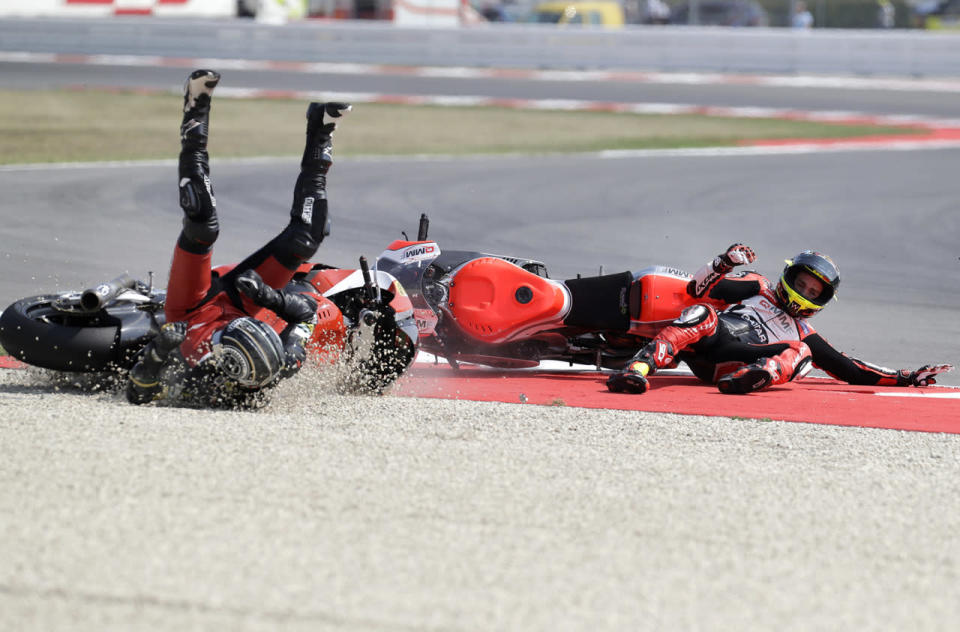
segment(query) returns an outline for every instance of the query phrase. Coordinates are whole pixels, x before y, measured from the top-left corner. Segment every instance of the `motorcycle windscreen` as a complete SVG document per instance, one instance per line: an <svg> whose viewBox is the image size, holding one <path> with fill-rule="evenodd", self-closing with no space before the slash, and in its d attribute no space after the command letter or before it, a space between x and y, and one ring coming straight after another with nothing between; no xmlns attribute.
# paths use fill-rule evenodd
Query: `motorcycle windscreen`
<svg viewBox="0 0 960 632"><path fill-rule="evenodd" d="M521 334L527 334L552 326L559 326L570 307L569 296L561 284L544 279L502 259L487 257L469 262L457 271L450 286L449 308L458 324L475 338L492 343L505 342Z"/></svg>

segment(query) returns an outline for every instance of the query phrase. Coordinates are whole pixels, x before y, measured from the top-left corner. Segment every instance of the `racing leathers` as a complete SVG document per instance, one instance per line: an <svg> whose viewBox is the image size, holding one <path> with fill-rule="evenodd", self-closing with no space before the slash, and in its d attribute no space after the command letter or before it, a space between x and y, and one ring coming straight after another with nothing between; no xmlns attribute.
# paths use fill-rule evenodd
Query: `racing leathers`
<svg viewBox="0 0 960 632"><path fill-rule="evenodd" d="M220 232L206 149L211 98L220 77L215 71L196 70L188 78L185 91L179 166L179 197L185 220L173 254L165 305L166 326L146 348L130 374L126 395L132 403L146 403L174 389L205 405L243 405L258 401L257 392L296 372L306 356L304 345L316 320L318 302L308 295L283 290L301 264L313 256L328 230L326 176L331 163L333 123L323 123L324 113L336 118L350 107L345 104L310 104L307 111L307 137L288 225L272 240L238 264L215 269L211 267L213 245ZM161 370L172 367L165 379L161 380Z"/></svg>
<svg viewBox="0 0 960 632"><path fill-rule="evenodd" d="M611 391L641 393L648 389L647 376L680 360L685 361L699 378L717 385L724 393L746 393L784 383L804 375L813 366L844 382L860 385L903 386L925 386L935 381L936 374L950 369L949 365L926 366L915 371L887 369L849 356L837 350L816 331L807 318L793 317L782 308L777 298L774 284L767 278L753 271L732 273L733 266L753 262L753 251L738 243L729 250L701 268L687 285L687 293L698 299L715 299L730 305L721 311L703 302L687 308L671 325L665 328L632 359L625 370L610 377L606 384Z"/></svg>

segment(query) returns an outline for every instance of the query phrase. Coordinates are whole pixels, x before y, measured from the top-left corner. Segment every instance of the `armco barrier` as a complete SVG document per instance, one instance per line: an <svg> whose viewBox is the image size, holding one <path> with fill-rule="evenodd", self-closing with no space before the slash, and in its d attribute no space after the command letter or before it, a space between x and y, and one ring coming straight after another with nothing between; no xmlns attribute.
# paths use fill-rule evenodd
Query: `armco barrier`
<svg viewBox="0 0 960 632"><path fill-rule="evenodd" d="M7 18L0 21L0 51L94 54L123 54L329 62L382 63L423 66L466 66L556 69L611 69L751 73L810 73L891 76L960 76L960 35L902 30L886 31L816 30L803 32L770 28L734 29L728 28L640 26L618 30L566 29L542 25L503 24L441 29L398 27L388 23L339 21L331 22L304 21L272 26L247 20L159 20L155 18L128 17L88 20Z"/></svg>

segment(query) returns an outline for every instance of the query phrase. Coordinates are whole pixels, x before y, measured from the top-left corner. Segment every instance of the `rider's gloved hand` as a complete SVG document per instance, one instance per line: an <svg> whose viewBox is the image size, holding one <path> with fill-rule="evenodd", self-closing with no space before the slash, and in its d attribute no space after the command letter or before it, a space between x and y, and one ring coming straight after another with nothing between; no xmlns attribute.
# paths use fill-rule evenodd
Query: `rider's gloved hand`
<svg viewBox="0 0 960 632"><path fill-rule="evenodd" d="M757 258L752 248L739 243L735 243L728 248L725 252L717 256L713 262L713 268L715 272L724 273L730 272L735 266L751 263Z"/></svg>
<svg viewBox="0 0 960 632"><path fill-rule="evenodd" d="M316 324L317 319L315 309L311 314L312 319L295 325L291 324L281 335L284 342L285 359L283 368L281 372L281 377L286 378L295 374L302 366L307 358L306 346L308 345Z"/></svg>
<svg viewBox="0 0 960 632"><path fill-rule="evenodd" d="M274 289L265 283L257 272L251 269L243 271L235 278L234 285L238 291L249 298L258 306L267 308L275 313L288 323L297 323L310 321L315 318L318 305L317 301L311 296L295 292Z"/></svg>
<svg viewBox="0 0 960 632"><path fill-rule="evenodd" d="M898 385L903 386L925 387L936 383L936 378L940 373L944 373L952 370L953 366L945 363L940 365L926 365L914 371L900 370L898 377Z"/></svg>
<svg viewBox="0 0 960 632"><path fill-rule="evenodd" d="M645 376L651 371L649 365L644 362L634 361L623 370L614 374L606 380L606 385L609 391L620 393L641 394L646 392L649 387L649 383Z"/></svg>

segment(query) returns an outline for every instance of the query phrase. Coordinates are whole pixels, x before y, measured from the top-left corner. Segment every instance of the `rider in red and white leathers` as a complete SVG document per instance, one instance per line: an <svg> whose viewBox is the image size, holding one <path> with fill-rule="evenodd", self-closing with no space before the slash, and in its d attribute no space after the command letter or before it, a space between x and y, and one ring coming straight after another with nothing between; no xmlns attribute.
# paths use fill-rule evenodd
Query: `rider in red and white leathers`
<svg viewBox="0 0 960 632"><path fill-rule="evenodd" d="M808 319L819 311L835 296L840 281L837 267L828 256L812 251L804 251L788 262L777 284L755 272L731 273L734 266L754 262L754 250L741 244L736 244L699 270L686 288L693 297L717 299L731 305L719 312L708 304L696 304L684 310L678 319L664 329L633 358L625 370L610 377L607 382L608 389L615 392L644 393L649 387L648 376L680 359L686 362L698 377L717 384L722 393L743 394L781 384L802 376L814 365L836 378L852 384L892 386L924 386L935 383L936 375L951 369L951 365L927 365L915 371L886 369L848 356L835 349L813 328Z"/></svg>
<svg viewBox="0 0 960 632"><path fill-rule="evenodd" d="M211 269L212 251L220 231L210 174L207 144L211 96L221 77L215 71L200 69L190 74L185 87L178 176L179 199L184 215L183 226L174 250L165 305L166 323L130 372L126 393L129 402L142 404L164 396L168 385L160 378L161 370L174 363L181 368L170 382L200 404L235 406L256 405L263 390L297 371L306 356L304 345L316 320L317 300L308 295L285 289L300 265L312 257L329 229L326 193L326 175L331 163L333 122L324 122L324 115L339 117L350 105L338 103L311 103L307 111L306 143L288 225L268 243L235 266ZM280 320L267 316L264 309L275 314Z"/></svg>

